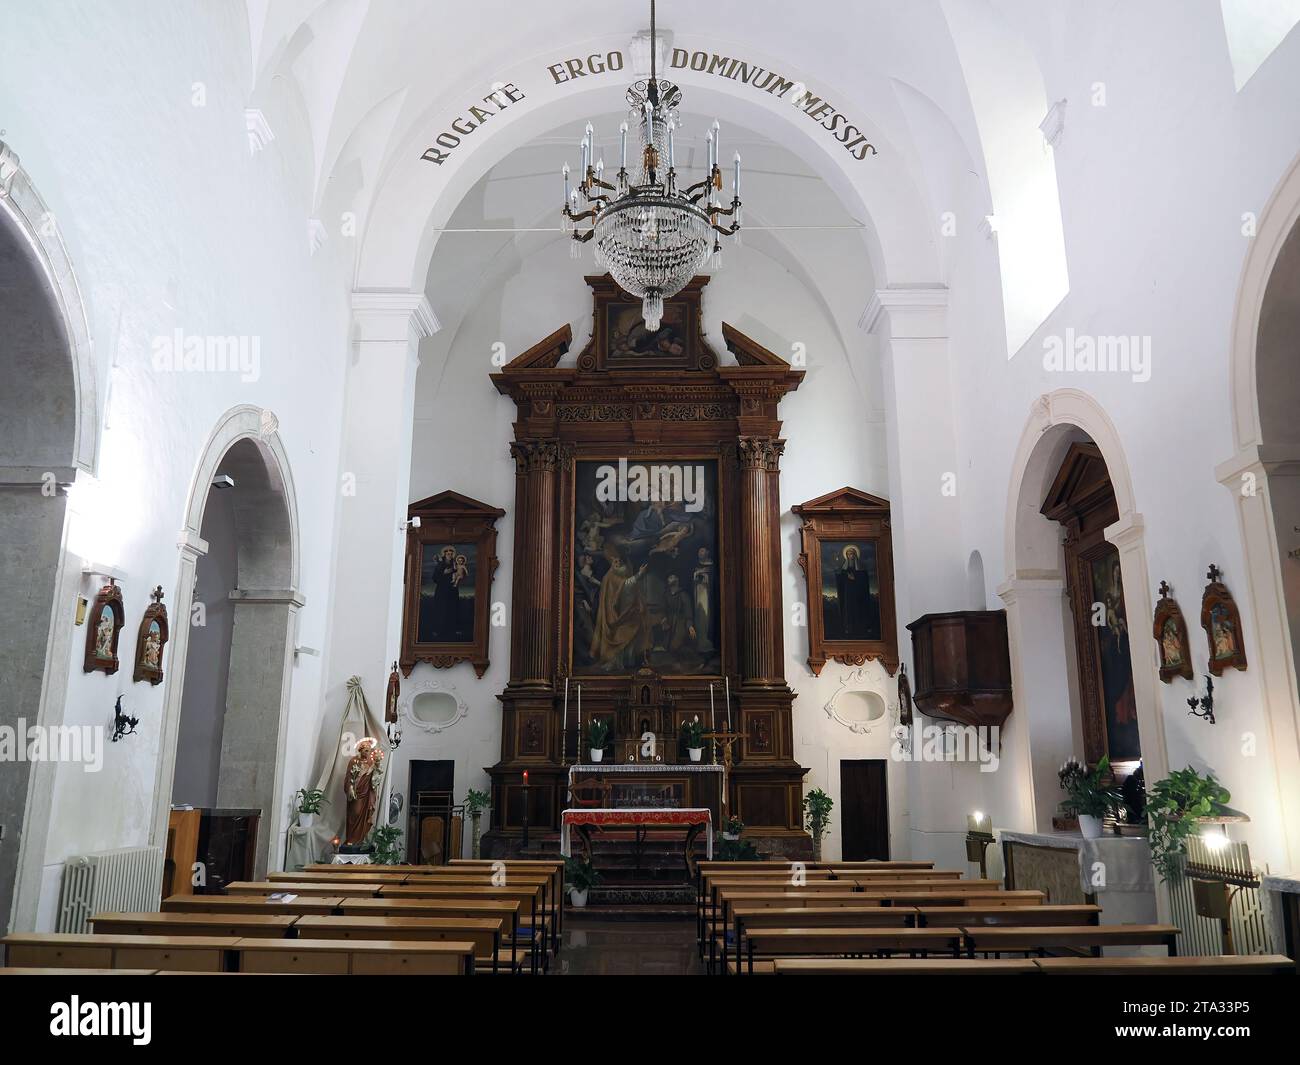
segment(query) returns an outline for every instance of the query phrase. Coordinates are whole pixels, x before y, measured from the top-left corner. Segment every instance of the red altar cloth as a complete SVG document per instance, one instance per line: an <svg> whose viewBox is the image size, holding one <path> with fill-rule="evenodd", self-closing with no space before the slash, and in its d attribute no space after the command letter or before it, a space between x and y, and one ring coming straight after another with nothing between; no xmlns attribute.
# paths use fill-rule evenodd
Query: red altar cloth
<svg viewBox="0 0 1300 1065"><path fill-rule="evenodd" d="M707 827L707 855L711 860L713 836L711 822L711 811L707 808L579 808L563 810L560 840L562 855L568 856L571 852L570 839L572 827L576 825L606 826L615 825L646 826L650 827L703 825Z"/></svg>

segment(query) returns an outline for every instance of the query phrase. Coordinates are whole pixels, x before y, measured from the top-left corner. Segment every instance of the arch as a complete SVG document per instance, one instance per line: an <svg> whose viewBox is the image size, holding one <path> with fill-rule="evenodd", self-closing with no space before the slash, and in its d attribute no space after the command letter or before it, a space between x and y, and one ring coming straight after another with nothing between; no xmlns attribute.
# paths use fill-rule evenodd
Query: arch
<svg viewBox="0 0 1300 1065"><path fill-rule="evenodd" d="M1285 847L1292 865L1300 858L1300 794L1284 782L1300 779L1300 695L1296 659L1300 644L1300 604L1288 603L1281 536L1290 537L1297 500L1297 477L1300 473L1300 444L1294 432L1294 416L1270 407L1261 409L1260 388L1285 396L1294 392L1294 349L1280 324L1296 322L1300 307L1300 157L1296 155L1257 219L1256 233L1247 250L1236 294L1229 351L1229 379L1235 453L1216 468L1216 476L1235 499L1249 590L1249 630L1257 647L1251 662L1259 678L1286 835Z"/></svg>
<svg viewBox="0 0 1300 1065"><path fill-rule="evenodd" d="M232 773L223 773L219 804L261 808L256 875L262 875L270 863L285 820L282 777L297 615L304 601L298 590L301 552L296 497L289 463L273 412L251 405L233 407L219 421L202 450L190 488L180 538L180 570L174 598L176 623L169 649L170 654L156 781L151 841L165 850L180 727L197 560L209 550L201 535L209 491L215 477L224 474L233 478L238 494L234 508L238 585L230 595L236 616L229 674L234 691L227 698L224 727L239 729L240 751L231 757ZM249 756L248 750L262 751L261 765ZM274 745L274 762L263 755Z"/></svg>
<svg viewBox="0 0 1300 1065"><path fill-rule="evenodd" d="M1033 403L1012 464L1004 528L1006 579L997 592L1007 606L1012 672L1017 704L1027 711L1022 749L1016 754L1031 783L1034 818L1041 829L1050 829L1050 814L1060 799L1055 770L1067 756L1080 750L1074 659L1065 599L1065 579L1059 529L1038 510L1070 444L1086 436L1099 448L1108 468L1119 519L1105 529L1105 538L1118 548L1128 617L1149 618L1153 609L1147 569L1142 516L1137 510L1127 458L1113 422L1096 400L1081 390L1069 388L1046 393ZM1139 642L1130 648L1144 768L1147 779L1154 782L1168 774L1168 764L1156 659L1150 648ZM1068 723L1059 711L1064 703L1071 706Z"/></svg>
<svg viewBox="0 0 1300 1065"><path fill-rule="evenodd" d="M7 337L0 350L0 481L0 581L16 611L0 637L0 674L6 679L6 699L0 718L6 725L61 726L74 631L58 622L61 603L70 602L80 576L80 561L67 550L68 490L80 471L94 471L99 437L98 408L87 313L56 218L9 146L0 141L0 326ZM54 761L21 762L6 768L0 787L0 820L11 827L14 843L0 848L0 919L11 928L34 928L56 768Z"/></svg>
<svg viewBox="0 0 1300 1065"><path fill-rule="evenodd" d="M471 133L441 166L419 160L434 136L458 116L460 102L476 103L482 87L466 87L447 98L454 103L426 111L412 126L369 211L354 288L409 291L422 289L438 238L436 232L479 178L511 152L550 129L608 109L613 94L617 100L633 76L627 67L563 85L543 85L485 122L477 143ZM871 223L863 233L878 287L940 278L936 234L902 161L903 153L891 150L881 131L862 120L863 129L882 154L857 162L801 111L773 95L719 77L682 68L663 72L687 92L687 111L741 124L780 143L793 144L831 186L851 213ZM498 79L508 84L535 82L539 61L535 57L515 65ZM609 36L570 46L574 54L625 49L626 38ZM799 80L801 73L782 63L773 63L788 78ZM764 58L745 48L758 62ZM814 77L803 84L819 85Z"/></svg>

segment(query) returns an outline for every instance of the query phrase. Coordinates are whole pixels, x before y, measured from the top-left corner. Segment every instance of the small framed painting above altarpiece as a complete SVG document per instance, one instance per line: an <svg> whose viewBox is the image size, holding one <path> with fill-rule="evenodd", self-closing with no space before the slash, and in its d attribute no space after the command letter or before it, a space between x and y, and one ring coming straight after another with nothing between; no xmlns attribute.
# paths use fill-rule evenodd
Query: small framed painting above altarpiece
<svg viewBox="0 0 1300 1065"><path fill-rule="evenodd" d="M847 487L791 508L802 520L800 565L806 574L808 597L809 666L817 676L828 660L859 666L870 660L880 660L892 677L898 668L897 627L895 611L889 502L865 492Z"/></svg>
<svg viewBox="0 0 1300 1065"><path fill-rule="evenodd" d="M481 678L489 665L488 647L491 609L490 587L497 565L495 523L505 511L449 490L414 503L408 509L404 585L402 645L399 663L403 675L408 677L417 662L425 662L437 668L448 668L462 661L470 663Z"/></svg>

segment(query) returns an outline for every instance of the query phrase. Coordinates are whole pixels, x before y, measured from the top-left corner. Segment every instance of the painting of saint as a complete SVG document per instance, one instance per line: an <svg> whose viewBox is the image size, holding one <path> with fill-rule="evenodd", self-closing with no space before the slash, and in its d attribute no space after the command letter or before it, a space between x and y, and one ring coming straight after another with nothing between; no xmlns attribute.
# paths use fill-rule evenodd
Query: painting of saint
<svg viewBox="0 0 1300 1065"><path fill-rule="evenodd" d="M449 643L472 642L474 638L476 544L465 543L452 545L428 545L421 555L419 618L417 638L420 643Z"/></svg>
<svg viewBox="0 0 1300 1065"><path fill-rule="evenodd" d="M1183 665L1183 655L1177 619L1172 616L1165 620L1161 630L1161 636L1162 666L1169 669L1177 669Z"/></svg>
<svg viewBox="0 0 1300 1065"><path fill-rule="evenodd" d="M576 463L572 597L573 619L573 667L575 674L627 674L647 665L667 675L717 675L721 670L720 602L716 562L718 547L717 460L634 463L590 460Z"/></svg>
<svg viewBox="0 0 1300 1065"><path fill-rule="evenodd" d="M1129 631L1125 608L1118 552L1112 550L1089 562L1092 602L1104 608L1096 613L1102 622L1093 626L1101 675L1101 691L1107 731L1107 749L1112 762L1135 760L1141 757L1138 731L1137 710L1129 643Z"/></svg>
<svg viewBox="0 0 1300 1065"><path fill-rule="evenodd" d="M687 306L681 302L666 301L659 329L652 331L645 326L641 304L611 303L606 306L608 357L610 361L642 362L651 358L681 358L687 353L688 333L686 316Z"/></svg>
<svg viewBox="0 0 1300 1065"><path fill-rule="evenodd" d="M882 630L876 544L868 541L823 540L820 544L821 555L822 613L823 636L826 641L856 640L877 641L883 639Z"/></svg>

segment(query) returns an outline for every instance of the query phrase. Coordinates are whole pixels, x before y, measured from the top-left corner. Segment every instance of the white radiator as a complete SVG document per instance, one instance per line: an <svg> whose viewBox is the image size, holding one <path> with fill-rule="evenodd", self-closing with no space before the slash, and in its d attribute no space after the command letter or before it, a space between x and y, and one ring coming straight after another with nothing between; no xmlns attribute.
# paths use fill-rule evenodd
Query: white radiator
<svg viewBox="0 0 1300 1065"><path fill-rule="evenodd" d="M131 912L153 911L159 908L163 865L163 853L158 847L134 847L72 857L65 861L61 885L56 930L60 932L83 933L89 931L88 917L103 911Z"/></svg>

